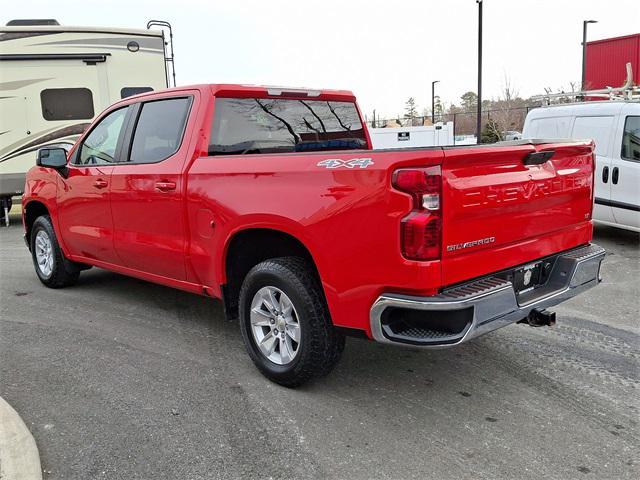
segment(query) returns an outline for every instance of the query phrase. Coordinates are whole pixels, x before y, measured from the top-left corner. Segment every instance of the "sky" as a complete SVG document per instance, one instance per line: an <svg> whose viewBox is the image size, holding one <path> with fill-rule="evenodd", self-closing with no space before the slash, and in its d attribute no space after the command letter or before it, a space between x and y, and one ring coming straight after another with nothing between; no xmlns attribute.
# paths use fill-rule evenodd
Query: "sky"
<svg viewBox="0 0 640 480"><path fill-rule="evenodd" d="M261 0L208 1L202 0L113 0L101 1L49 0L5 1L0 13L0 23L16 18L54 18L65 25L144 28L149 19L167 20L173 25L177 84L210 83L240 83L347 89L357 94L362 111L370 117L374 108L380 118L402 115L406 99L414 96L420 112L431 104L431 82L437 79L436 92L446 104L459 102L460 95L477 87L477 5L475 0ZM483 0L483 98L497 98L507 79L522 97L543 93L545 87L566 88L581 77L582 20L593 19L599 23L589 25L588 40L640 33L640 0Z"/></svg>

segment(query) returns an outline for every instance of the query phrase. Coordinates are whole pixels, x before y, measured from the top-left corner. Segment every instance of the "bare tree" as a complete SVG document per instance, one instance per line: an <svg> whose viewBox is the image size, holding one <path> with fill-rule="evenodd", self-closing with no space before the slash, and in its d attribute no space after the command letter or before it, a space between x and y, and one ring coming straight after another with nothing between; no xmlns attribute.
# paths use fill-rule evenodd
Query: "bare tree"
<svg viewBox="0 0 640 480"><path fill-rule="evenodd" d="M490 118L486 125L486 129L490 130L493 137L498 140L504 140L506 132L519 129L523 123L527 111L523 107L524 101L519 97L519 93L513 85L509 76L505 73L501 95L497 101L494 101Z"/></svg>

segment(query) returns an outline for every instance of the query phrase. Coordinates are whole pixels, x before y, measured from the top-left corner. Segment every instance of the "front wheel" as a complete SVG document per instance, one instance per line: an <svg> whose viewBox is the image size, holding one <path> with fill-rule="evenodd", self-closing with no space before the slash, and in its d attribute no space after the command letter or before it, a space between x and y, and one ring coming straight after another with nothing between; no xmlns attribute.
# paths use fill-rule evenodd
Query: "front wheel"
<svg viewBox="0 0 640 480"><path fill-rule="evenodd" d="M64 258L63 253L60 248L49 216L40 216L35 221L31 230L30 238L31 244L31 250L34 266L39 279L46 286L52 288L59 288L75 284L79 277L79 270L68 268L73 264Z"/></svg>
<svg viewBox="0 0 640 480"><path fill-rule="evenodd" d="M344 348L345 338L333 327L323 294L314 272L304 259L296 257L281 257L268 260L257 265L247 274L240 291L240 321L244 342L250 357L261 372L272 381L288 387L295 387L313 378L317 378L328 374L338 361Z"/></svg>

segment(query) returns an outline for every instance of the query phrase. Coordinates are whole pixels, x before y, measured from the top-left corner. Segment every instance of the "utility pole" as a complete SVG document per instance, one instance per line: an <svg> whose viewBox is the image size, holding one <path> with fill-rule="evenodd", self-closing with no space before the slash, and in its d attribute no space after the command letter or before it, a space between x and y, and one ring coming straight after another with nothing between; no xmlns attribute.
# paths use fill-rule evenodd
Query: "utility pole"
<svg viewBox="0 0 640 480"><path fill-rule="evenodd" d="M477 111L476 132L477 144L480 144L481 132L482 99L482 21L482 10L483 0L476 0L478 7L478 75L477 98Z"/></svg>
<svg viewBox="0 0 640 480"><path fill-rule="evenodd" d="M432 81L432 124L435 125L435 84L440 82L437 79L436 81Z"/></svg>
<svg viewBox="0 0 640 480"><path fill-rule="evenodd" d="M583 20L583 29L582 52L582 64L581 87L581 91L586 89L585 85L586 79L586 54L587 32L587 27L589 23L597 23L597 20Z"/></svg>

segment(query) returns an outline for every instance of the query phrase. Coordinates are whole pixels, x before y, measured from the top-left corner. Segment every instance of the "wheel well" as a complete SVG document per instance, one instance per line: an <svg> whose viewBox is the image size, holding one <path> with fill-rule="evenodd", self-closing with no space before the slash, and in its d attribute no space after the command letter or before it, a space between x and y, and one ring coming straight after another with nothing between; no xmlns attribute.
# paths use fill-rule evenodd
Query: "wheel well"
<svg viewBox="0 0 640 480"><path fill-rule="evenodd" d="M38 217L44 215L48 215L49 213L45 205L38 201L31 201L26 205L25 210L25 220L26 238L30 246L30 237L31 231L33 224Z"/></svg>
<svg viewBox="0 0 640 480"><path fill-rule="evenodd" d="M319 275L312 257L308 249L296 238L283 232L269 229L251 229L237 233L230 241L226 257L225 266L227 282L222 289L226 318L237 318L238 314L240 289L247 274L255 265L271 258L290 256L301 257L308 261L319 280Z"/></svg>

